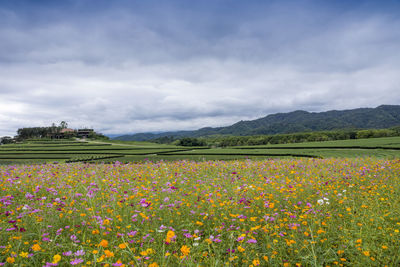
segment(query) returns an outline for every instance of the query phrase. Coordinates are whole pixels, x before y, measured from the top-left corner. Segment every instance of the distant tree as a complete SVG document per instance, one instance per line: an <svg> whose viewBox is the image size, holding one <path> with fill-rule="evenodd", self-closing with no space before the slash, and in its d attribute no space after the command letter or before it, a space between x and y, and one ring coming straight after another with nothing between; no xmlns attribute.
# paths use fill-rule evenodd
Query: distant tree
<svg viewBox="0 0 400 267"><path fill-rule="evenodd" d="M177 144L181 146L206 146L206 142L202 140L195 138L191 138L187 137L179 140Z"/></svg>
<svg viewBox="0 0 400 267"><path fill-rule="evenodd" d="M58 126L62 129L64 129L68 128L68 123L64 121L61 121L60 126Z"/></svg>
<svg viewBox="0 0 400 267"><path fill-rule="evenodd" d="M0 140L0 144L9 144L14 142L13 138L9 136L3 136L5 137L1 137Z"/></svg>

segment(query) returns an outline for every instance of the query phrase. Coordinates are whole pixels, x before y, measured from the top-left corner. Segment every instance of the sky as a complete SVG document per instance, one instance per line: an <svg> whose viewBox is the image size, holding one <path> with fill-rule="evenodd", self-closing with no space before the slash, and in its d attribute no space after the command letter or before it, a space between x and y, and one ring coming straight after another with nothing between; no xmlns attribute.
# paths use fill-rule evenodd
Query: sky
<svg viewBox="0 0 400 267"><path fill-rule="evenodd" d="M16 135L17 129L23 127L46 126L66 120L71 128L91 127L105 135L180 130L192 130L204 127L226 126L241 120L256 119L273 113L300 110L315 112L378 106L382 104L400 104L400 1L318 1L204 0L198 1L180 0L114 0L67 0L63 1L45 0L0 0L0 135Z"/></svg>

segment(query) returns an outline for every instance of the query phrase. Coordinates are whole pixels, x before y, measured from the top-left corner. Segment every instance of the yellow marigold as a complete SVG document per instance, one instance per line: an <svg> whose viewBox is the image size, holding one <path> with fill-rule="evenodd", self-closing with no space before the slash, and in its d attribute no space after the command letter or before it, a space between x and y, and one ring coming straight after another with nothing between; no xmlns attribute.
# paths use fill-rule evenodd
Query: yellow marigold
<svg viewBox="0 0 400 267"><path fill-rule="evenodd" d="M237 248L239 252L244 252L245 250L243 247L239 246Z"/></svg>
<svg viewBox="0 0 400 267"><path fill-rule="evenodd" d="M147 251L142 251L141 250L140 255L145 256L147 256L148 252L147 254Z"/></svg>
<svg viewBox="0 0 400 267"><path fill-rule="evenodd" d="M57 254L53 256L53 263L57 263L61 260L61 256L58 254Z"/></svg>
<svg viewBox="0 0 400 267"><path fill-rule="evenodd" d="M180 250L181 250L182 254L185 256L187 256L190 252L190 248L185 245L183 245Z"/></svg>
<svg viewBox="0 0 400 267"><path fill-rule="evenodd" d="M176 234L172 231L170 229L167 233L167 238L173 238L175 235Z"/></svg>
<svg viewBox="0 0 400 267"><path fill-rule="evenodd" d="M15 259L13 257L9 257L6 259L7 263L10 263L11 264L15 262Z"/></svg>
<svg viewBox="0 0 400 267"><path fill-rule="evenodd" d="M260 265L260 261L258 259L254 259L252 262L253 265L256 266Z"/></svg>
<svg viewBox="0 0 400 267"><path fill-rule="evenodd" d="M28 252L21 252L19 255L24 258L27 258L29 254Z"/></svg>
<svg viewBox="0 0 400 267"><path fill-rule="evenodd" d="M105 248L108 246L108 241L103 239L99 244L99 246L101 246Z"/></svg>
<svg viewBox="0 0 400 267"><path fill-rule="evenodd" d="M155 262L151 263L148 267L158 267L160 266L156 263Z"/></svg>
<svg viewBox="0 0 400 267"><path fill-rule="evenodd" d="M32 247L32 250L35 251L40 251L41 249L40 245L36 244L35 243Z"/></svg>
<svg viewBox="0 0 400 267"><path fill-rule="evenodd" d="M167 243L171 243L172 239L175 237L175 233L173 231L169 230L167 233L166 241Z"/></svg>
<svg viewBox="0 0 400 267"><path fill-rule="evenodd" d="M125 243L121 243L119 246L120 249L125 249L126 248L126 244Z"/></svg>
<svg viewBox="0 0 400 267"><path fill-rule="evenodd" d="M368 251L363 251L363 254L366 256L370 256L370 252Z"/></svg>

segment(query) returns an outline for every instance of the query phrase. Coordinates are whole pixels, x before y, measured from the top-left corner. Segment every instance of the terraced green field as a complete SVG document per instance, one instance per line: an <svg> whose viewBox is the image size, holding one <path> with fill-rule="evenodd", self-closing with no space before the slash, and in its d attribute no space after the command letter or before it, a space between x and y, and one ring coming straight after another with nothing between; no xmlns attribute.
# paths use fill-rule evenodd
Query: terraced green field
<svg viewBox="0 0 400 267"><path fill-rule="evenodd" d="M254 159L262 159L280 157L304 157L319 158L342 157L364 157L371 156L381 158L400 158L400 137L390 137L388 138L380 138L334 141L256 146L229 147L225 148L191 147L183 147L142 142L125 142L117 141L104 142L50 141L32 141L20 144L13 144L0 146L0 164L24 164L58 162L127 162L131 161L135 162L142 161L177 160L186 159L199 161L204 160L228 160L249 158Z"/></svg>

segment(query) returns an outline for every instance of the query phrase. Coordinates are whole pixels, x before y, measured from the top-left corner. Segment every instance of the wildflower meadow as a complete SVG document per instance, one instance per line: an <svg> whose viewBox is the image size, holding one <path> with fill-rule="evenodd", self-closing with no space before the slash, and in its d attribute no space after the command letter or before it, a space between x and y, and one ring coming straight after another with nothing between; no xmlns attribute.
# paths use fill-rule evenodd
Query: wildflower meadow
<svg viewBox="0 0 400 267"><path fill-rule="evenodd" d="M11 266L177 266L399 266L400 259L400 161L371 158L352 159L290 159L194 162L190 161L99 164L57 164L0 166L0 265Z"/></svg>

